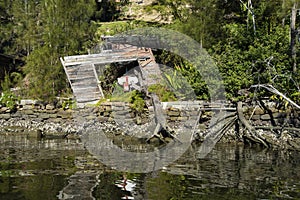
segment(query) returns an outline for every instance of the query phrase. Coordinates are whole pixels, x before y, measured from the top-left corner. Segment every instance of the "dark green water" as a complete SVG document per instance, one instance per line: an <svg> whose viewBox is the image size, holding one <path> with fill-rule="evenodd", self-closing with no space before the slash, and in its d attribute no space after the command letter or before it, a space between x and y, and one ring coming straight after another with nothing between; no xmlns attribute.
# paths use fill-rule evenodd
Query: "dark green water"
<svg viewBox="0 0 300 200"><path fill-rule="evenodd" d="M107 200L134 199L171 200L180 199L300 199L300 152L278 151L256 148L249 148L237 145L219 145L204 159L198 159L196 153L200 146L193 146L177 161L162 170L143 174L125 173L112 170L99 162L85 150L80 141L76 140L37 140L21 137L0 135L0 200L25 199L31 200L62 199L103 199Z"/></svg>

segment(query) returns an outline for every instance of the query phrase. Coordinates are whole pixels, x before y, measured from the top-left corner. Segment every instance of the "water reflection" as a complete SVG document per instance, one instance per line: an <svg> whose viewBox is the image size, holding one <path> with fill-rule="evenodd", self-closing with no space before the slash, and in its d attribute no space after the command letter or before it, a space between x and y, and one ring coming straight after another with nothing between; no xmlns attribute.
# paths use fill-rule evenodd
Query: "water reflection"
<svg viewBox="0 0 300 200"><path fill-rule="evenodd" d="M136 185L131 194L134 199L159 199L163 200L172 199L296 199L300 198L300 161L299 152L288 152L276 151L258 148L246 148L240 145L219 145L204 159L199 159L197 153L199 146L192 146L189 151L173 164L160 171L144 174L129 174L135 182ZM112 177L112 172L100 177L100 182L104 181L104 177ZM118 177L110 184L106 182L106 187L115 188L113 183ZM117 196L109 196L109 199L120 199L121 195ZM98 192L100 198L102 190L97 187L96 192Z"/></svg>
<svg viewBox="0 0 300 200"><path fill-rule="evenodd" d="M213 151L204 159L199 159L198 151L200 145L193 145L179 160L159 171L137 174L131 173L117 172L104 166L86 151L79 140L33 140L23 137L0 136L0 199L91 199L108 200L133 199L137 200L144 199L162 200L173 199L300 199L300 153L291 151L277 151L253 147L249 148L241 145L217 145Z"/></svg>
<svg viewBox="0 0 300 200"><path fill-rule="evenodd" d="M56 199L57 192L66 185L68 176L76 171L75 165L74 164L75 156L84 153L82 146L79 141L74 140L70 141L66 140L43 140L29 139L23 136L10 136L0 135L0 200L25 199L39 200L42 199Z"/></svg>
<svg viewBox="0 0 300 200"><path fill-rule="evenodd" d="M134 199L134 198L131 194L131 193L134 189L136 185L135 180L134 178L133 180L127 179L127 175L125 174L123 174L123 176L122 180L117 180L115 184L118 187L123 191L124 191L124 196L120 199Z"/></svg>

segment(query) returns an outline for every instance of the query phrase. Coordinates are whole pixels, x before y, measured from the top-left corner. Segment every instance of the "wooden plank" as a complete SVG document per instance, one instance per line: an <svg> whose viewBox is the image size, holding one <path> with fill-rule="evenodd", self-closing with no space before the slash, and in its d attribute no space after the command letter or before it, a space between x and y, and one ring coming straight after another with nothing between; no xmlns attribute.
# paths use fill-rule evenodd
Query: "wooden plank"
<svg viewBox="0 0 300 200"><path fill-rule="evenodd" d="M73 90L78 91L82 90L87 91L93 90L98 91L99 91L98 87L74 87Z"/></svg>
<svg viewBox="0 0 300 200"><path fill-rule="evenodd" d="M120 58L116 59L118 58L104 60L102 59L98 59L83 61L71 62L65 63L66 66L82 64L107 64L121 62L126 62L135 61L138 59L135 57L131 57L133 58Z"/></svg>
<svg viewBox="0 0 300 200"><path fill-rule="evenodd" d="M95 85L97 84L83 84L79 85L73 85L73 88L76 90L89 88L93 88L98 90L100 92L99 88L96 86Z"/></svg>
<svg viewBox="0 0 300 200"><path fill-rule="evenodd" d="M91 77L95 78L94 75L95 74L91 71L87 72L87 71L84 72L78 71L76 72L68 73L70 79L77 78L86 77L91 78Z"/></svg>
<svg viewBox="0 0 300 200"><path fill-rule="evenodd" d="M104 54L106 55L101 54L73 56L64 57L64 65L67 66L73 65L90 64L104 64L108 63L121 62L134 61L140 58L150 59L151 55L149 55L149 52L141 53L130 52L132 53L125 52L128 54L122 54L118 53L112 54Z"/></svg>
<svg viewBox="0 0 300 200"><path fill-rule="evenodd" d="M101 99L97 98L89 99L91 98L87 99L77 99L76 97L77 102L82 103L89 103L100 100Z"/></svg>
<svg viewBox="0 0 300 200"><path fill-rule="evenodd" d="M79 68L76 67L67 69L68 73L77 73L79 72L84 73L82 72L88 73L86 72L91 72L93 69L87 67L81 66L83 67L77 67Z"/></svg>
<svg viewBox="0 0 300 200"><path fill-rule="evenodd" d="M92 86L87 86L84 85L80 86L76 86L72 87L77 91L82 90L90 90L88 91L92 90L99 91L99 88L98 87L94 85Z"/></svg>
<svg viewBox="0 0 300 200"><path fill-rule="evenodd" d="M78 76L75 78L70 80L72 80L72 83L89 83L90 82L97 83L96 79L93 77L85 78L87 77L78 77Z"/></svg>
<svg viewBox="0 0 300 200"><path fill-rule="evenodd" d="M86 79L82 79L85 81L76 82L78 81L71 83L73 84L71 85L75 87L84 85L89 86L95 86L95 84L98 84L94 81L87 81Z"/></svg>
<svg viewBox="0 0 300 200"><path fill-rule="evenodd" d="M96 99L100 100L101 98L100 97L95 95L96 96L89 96L85 97L81 96L75 96L76 98L76 100L80 100L84 99L85 101L90 99L92 101Z"/></svg>
<svg viewBox="0 0 300 200"><path fill-rule="evenodd" d="M91 99L92 100L97 99L101 100L100 99L99 95L91 95L89 96L76 96L76 99Z"/></svg>
<svg viewBox="0 0 300 200"><path fill-rule="evenodd" d="M85 99L87 100L90 99L92 101L96 99L100 100L101 99L99 95L98 96L96 95L92 96L75 96L77 101L77 99Z"/></svg>
<svg viewBox="0 0 300 200"><path fill-rule="evenodd" d="M98 78L97 72L96 71L95 66L93 63L92 65L94 73L95 76L97 81L97 85L99 89L102 96L102 98L104 98L104 94L101 87L100 82Z"/></svg>
<svg viewBox="0 0 300 200"><path fill-rule="evenodd" d="M95 77L93 76L73 76L75 75L71 76L69 80L78 80L87 79L91 79Z"/></svg>
<svg viewBox="0 0 300 200"><path fill-rule="evenodd" d="M89 76L89 75L94 77L94 73L91 71L75 71L77 72L72 72L68 74L71 76Z"/></svg>
<svg viewBox="0 0 300 200"><path fill-rule="evenodd" d="M149 54L149 52L142 50L133 49L129 50L128 49L125 51L110 51L105 53L91 54L81 55L65 56L64 59L65 62L71 62L80 60L85 59L90 59L102 57L108 57L132 55L140 55Z"/></svg>
<svg viewBox="0 0 300 200"><path fill-rule="evenodd" d="M99 54L80 55L74 56L70 56L64 57L64 62L68 63L69 62L75 62L89 60L100 59L98 58L106 59L110 59L122 57L124 58L129 57L138 57L135 55L145 55L143 54L135 52L134 53L124 52L112 53L114 52L111 53Z"/></svg>

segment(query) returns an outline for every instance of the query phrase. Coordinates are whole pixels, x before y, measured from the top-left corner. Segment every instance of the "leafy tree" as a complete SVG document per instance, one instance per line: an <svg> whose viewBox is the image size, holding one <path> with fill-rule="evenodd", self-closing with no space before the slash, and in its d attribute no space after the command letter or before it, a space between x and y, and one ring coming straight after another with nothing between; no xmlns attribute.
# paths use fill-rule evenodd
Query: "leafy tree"
<svg viewBox="0 0 300 200"><path fill-rule="evenodd" d="M159 0L157 4L163 10L162 5L168 6L172 11L175 20L169 27L189 35L203 45L215 59L217 65L223 76L228 98L237 100L241 98L239 90L248 88L253 84L258 84L269 83L281 89L284 93L292 96L299 91L299 76L295 71L295 57L291 56L290 35L290 20L292 7L298 6L298 0L292 0L286 1L282 0L242 1L222 1L218 0L202 1L187 0L182 2L177 1ZM187 76L190 83L197 92L198 98L207 98L207 89L205 83L201 80L201 76L179 57L162 53L160 57L159 61L169 66L177 67ZM171 7L176 3L179 7ZM298 43L293 46L297 49ZM255 35L253 30L255 24ZM300 23L296 23L295 27Z"/></svg>
<svg viewBox="0 0 300 200"><path fill-rule="evenodd" d="M173 18L173 23L169 27L176 30L181 32L190 36L197 41L204 47L209 47L215 42L217 38L221 37L222 33L220 31L222 21L220 20L223 16L224 12L223 8L218 7L218 1L216 0L204 1L206 0L186 0L182 1L178 0L173 1L167 0L157 0L154 8L161 13L161 15L166 17L167 19L171 14Z"/></svg>
<svg viewBox="0 0 300 200"><path fill-rule="evenodd" d="M264 31L256 33L257 35L253 41L243 41L243 37L242 33L245 31L246 27L242 28L232 24L231 26L227 26L228 31L237 34L232 34L232 38L228 38L227 44L221 43L218 45L214 46L215 53L214 56L225 81L225 85L228 93L227 92L229 98L239 97L238 91L241 89L247 89L253 84L263 84L268 83L277 85L288 92L291 88L286 85L282 81L283 75L290 71L290 60L288 55L289 43L289 37L288 33L289 29L287 26L283 27L280 26L273 29L268 36ZM244 29L242 30L236 31L236 29ZM238 41L240 42L233 42Z"/></svg>
<svg viewBox="0 0 300 200"><path fill-rule="evenodd" d="M10 53L12 52L9 47L13 42L14 38L13 33L13 25L11 11L12 0L0 0L0 24L1 28L0 35L0 53Z"/></svg>
<svg viewBox="0 0 300 200"><path fill-rule="evenodd" d="M27 63L24 69L27 76L30 81L28 94L33 97L48 100L59 94L68 86L64 72L58 57L70 54L77 54L84 50L87 41L91 39L93 31L93 27L90 23L90 20L94 12L95 1L91 0L81 0L75 2L71 0L54 0L50 1L44 0L39 5L41 9L40 17L41 41L38 47L34 49L26 59Z"/></svg>
<svg viewBox="0 0 300 200"><path fill-rule="evenodd" d="M22 56L28 56L38 45L41 41L40 32L40 25L41 21L40 16L41 8L40 3L41 5L41 0L35 1L37 0L22 0L18 1L12 1L12 10L14 27L13 31L15 36L15 51L18 52Z"/></svg>

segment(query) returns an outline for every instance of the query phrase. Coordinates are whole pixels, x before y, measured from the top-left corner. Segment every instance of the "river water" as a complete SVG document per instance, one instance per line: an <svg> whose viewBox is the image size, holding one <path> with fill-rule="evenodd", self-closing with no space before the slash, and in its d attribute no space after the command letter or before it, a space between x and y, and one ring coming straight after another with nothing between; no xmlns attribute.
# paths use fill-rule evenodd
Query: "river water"
<svg viewBox="0 0 300 200"><path fill-rule="evenodd" d="M49 140L45 139L41 140L31 139L21 136L14 136L0 135L0 200L25 199L31 200L62 199L102 199L109 200L132 199L172 200L183 199L300 199L300 152L282 151L253 147L245 147L244 145L222 144L217 145L207 157L203 159L196 158L199 145L192 145L188 151L175 162L158 171L139 174L115 171L104 165L92 156L84 147L80 140L55 139Z"/></svg>

